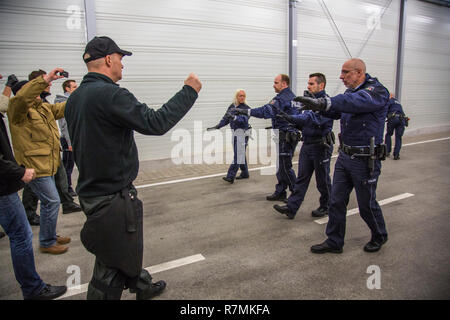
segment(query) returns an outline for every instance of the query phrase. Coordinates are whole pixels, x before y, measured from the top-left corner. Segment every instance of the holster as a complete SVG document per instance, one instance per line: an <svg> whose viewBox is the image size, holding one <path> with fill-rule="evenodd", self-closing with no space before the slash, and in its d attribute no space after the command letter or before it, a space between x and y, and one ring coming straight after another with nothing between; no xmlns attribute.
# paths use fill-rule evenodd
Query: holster
<svg viewBox="0 0 450 320"><path fill-rule="evenodd" d="M287 131L285 137L286 142L291 143L289 144L294 144L298 143L301 139L302 138L301 133L300 131L292 132L294 131Z"/></svg>
<svg viewBox="0 0 450 320"><path fill-rule="evenodd" d="M91 214L87 215L87 219L81 231L80 236L81 241L87 250L108 267L119 269L129 277L135 277L139 275L142 269L143 249L143 208L142 203L137 197L137 193L135 187L127 187L114 195L110 203L104 205L96 211Z"/></svg>

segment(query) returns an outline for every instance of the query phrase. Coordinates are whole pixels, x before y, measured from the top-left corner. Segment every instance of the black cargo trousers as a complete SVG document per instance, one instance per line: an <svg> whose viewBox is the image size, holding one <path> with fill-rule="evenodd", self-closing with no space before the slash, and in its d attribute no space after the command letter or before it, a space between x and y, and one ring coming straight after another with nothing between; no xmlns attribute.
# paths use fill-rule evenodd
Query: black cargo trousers
<svg viewBox="0 0 450 320"><path fill-rule="evenodd" d="M106 196L88 198L80 197L80 203L86 215L87 219L80 233L80 239L86 249L96 257L92 278L88 287L87 300L119 300L124 289L130 288L130 292L137 293L137 299L145 295L145 291L151 288L152 278L148 271L142 268L143 252L143 204L137 197L137 190L131 185L117 193Z"/></svg>

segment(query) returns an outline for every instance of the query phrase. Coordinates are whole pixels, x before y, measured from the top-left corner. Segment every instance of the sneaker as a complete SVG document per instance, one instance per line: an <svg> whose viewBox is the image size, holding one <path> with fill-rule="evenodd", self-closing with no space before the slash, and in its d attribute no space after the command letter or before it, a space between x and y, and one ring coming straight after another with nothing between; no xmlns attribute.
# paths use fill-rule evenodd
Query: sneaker
<svg viewBox="0 0 450 320"><path fill-rule="evenodd" d="M70 243L71 239L70 237L65 237L57 235L57 243L62 245Z"/></svg>
<svg viewBox="0 0 450 320"><path fill-rule="evenodd" d="M50 284L46 284L46 285L42 291L38 294L34 296L24 298L24 300L51 300L61 296L67 291L67 287L65 286L51 286Z"/></svg>
<svg viewBox="0 0 450 320"><path fill-rule="evenodd" d="M67 246L61 245L57 243L55 243L55 244L49 247L44 247L40 246L38 250L42 253L47 253L55 255L62 254L66 252L67 252L68 248Z"/></svg>

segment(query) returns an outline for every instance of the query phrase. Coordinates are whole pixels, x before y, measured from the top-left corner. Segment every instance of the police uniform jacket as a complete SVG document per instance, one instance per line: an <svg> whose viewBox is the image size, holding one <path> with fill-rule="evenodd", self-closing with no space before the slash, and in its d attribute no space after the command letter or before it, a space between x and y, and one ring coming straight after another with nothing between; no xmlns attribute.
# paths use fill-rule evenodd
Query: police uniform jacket
<svg viewBox="0 0 450 320"><path fill-rule="evenodd" d="M295 95L289 87L279 92L273 99L272 102L261 107L251 109L250 115L257 118L272 119L272 125L273 129L278 129L282 131L296 132L298 130L289 125L289 124L286 120L277 118L278 110L280 110L290 115L298 114L297 108L293 106L292 101L295 97Z"/></svg>
<svg viewBox="0 0 450 320"><path fill-rule="evenodd" d="M388 115L392 113L398 114L405 115L402 107L398 100L394 98L390 98L388 102Z"/></svg>
<svg viewBox="0 0 450 320"><path fill-rule="evenodd" d="M250 108L247 104L243 103L242 103L237 106L233 104L231 104L228 108L226 113L219 123L217 128L221 128L229 124L232 130L241 129L245 130L249 129L248 116L244 115L237 115L230 119L227 115L232 113L233 110L237 108L242 109L250 109Z"/></svg>
<svg viewBox="0 0 450 320"><path fill-rule="evenodd" d="M365 80L360 86L355 89L347 89L344 94L340 94L330 98L331 104L329 111L322 114L332 118L337 119L341 118L341 138L343 143L350 146L369 146L371 137L375 137L375 144L380 144L383 140L383 134L385 121L387 113L387 103L389 99L389 92L377 79L372 77L367 73Z"/></svg>
<svg viewBox="0 0 450 320"><path fill-rule="evenodd" d="M297 128L299 128L302 132L303 141L306 143L316 141L324 136L333 129L333 119L328 118L320 114L320 113L309 110L303 110L300 114L291 116ZM325 91L323 90L315 94L315 97L318 98L325 97L326 95Z"/></svg>
<svg viewBox="0 0 450 320"><path fill-rule="evenodd" d="M80 197L95 197L113 194L122 190L131 184L137 176L139 168L138 152L134 138L134 131L147 135L162 135L169 131L191 108L198 96L197 92L191 87L186 85L159 109L155 110L140 102L126 89L120 87L105 75L89 71L84 77L78 88L68 97L65 115L72 144L75 161L79 170L79 177L76 191Z"/></svg>

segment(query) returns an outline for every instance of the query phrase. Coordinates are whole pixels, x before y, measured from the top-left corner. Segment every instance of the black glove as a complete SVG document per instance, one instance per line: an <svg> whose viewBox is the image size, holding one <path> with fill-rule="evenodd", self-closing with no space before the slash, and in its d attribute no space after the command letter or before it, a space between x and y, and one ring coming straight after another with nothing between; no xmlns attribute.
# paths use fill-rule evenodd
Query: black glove
<svg viewBox="0 0 450 320"><path fill-rule="evenodd" d="M295 101L302 103L303 107L302 109L305 110L321 111L325 111L327 109L328 103L326 98L314 98L298 96L293 99Z"/></svg>
<svg viewBox="0 0 450 320"><path fill-rule="evenodd" d="M11 88L16 84L19 82L17 78L14 74L10 74L12 75L9 75L7 80L6 85L7 86Z"/></svg>
<svg viewBox="0 0 450 320"><path fill-rule="evenodd" d="M234 114L237 115L241 115L250 116L250 109L247 109L235 108L233 111Z"/></svg>
<svg viewBox="0 0 450 320"><path fill-rule="evenodd" d="M230 111L226 112L226 113L224 117L226 119L229 121L230 121L236 116Z"/></svg>
<svg viewBox="0 0 450 320"><path fill-rule="evenodd" d="M217 126L207 128L207 129L205 130L210 131L214 130L219 129L219 125L215 125Z"/></svg>
<svg viewBox="0 0 450 320"><path fill-rule="evenodd" d="M290 123L294 123L293 117L284 112L280 110L279 109L277 116L276 114L276 118L280 120L284 120Z"/></svg>
<svg viewBox="0 0 450 320"><path fill-rule="evenodd" d="M308 90L304 90L303 96L306 97L316 98L315 97L313 93L312 93Z"/></svg>

